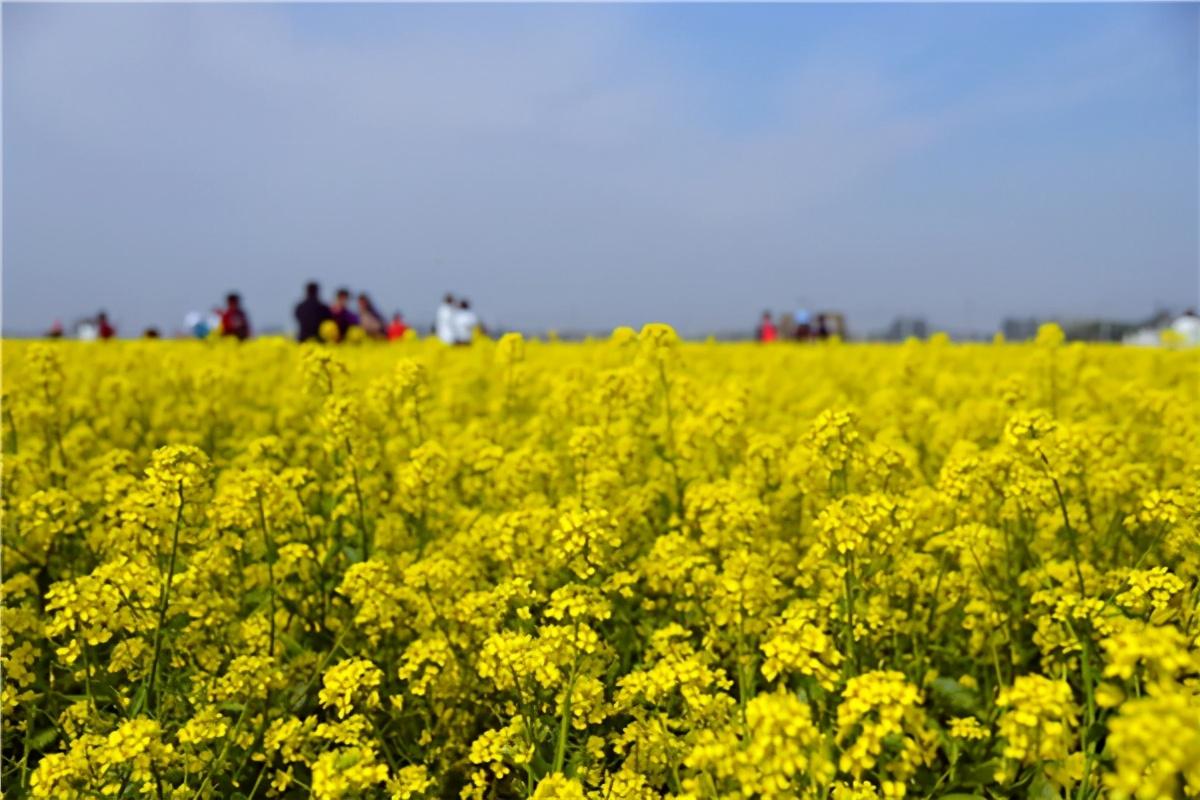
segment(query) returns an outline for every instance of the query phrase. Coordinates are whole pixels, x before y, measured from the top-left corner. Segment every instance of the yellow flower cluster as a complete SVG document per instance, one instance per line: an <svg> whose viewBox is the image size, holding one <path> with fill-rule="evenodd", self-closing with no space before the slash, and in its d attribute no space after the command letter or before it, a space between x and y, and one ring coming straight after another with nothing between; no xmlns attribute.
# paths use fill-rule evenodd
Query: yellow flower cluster
<svg viewBox="0 0 1200 800"><path fill-rule="evenodd" d="M1028 762L1041 760L1064 761L1070 752L1078 714L1070 685L1062 680L1054 680L1041 675L1024 675L1018 677L1012 687L1001 690L996 705L1003 710L999 722L999 735L1005 740L1004 757Z"/></svg>
<svg viewBox="0 0 1200 800"><path fill-rule="evenodd" d="M1153 692L1147 696L1127 701L1110 724L1109 744L1114 754L1115 772L1107 777L1115 798L1135 798L1139 800L1180 796L1193 797L1200 796L1200 702L1194 693L1170 688Z"/></svg>
<svg viewBox="0 0 1200 800"><path fill-rule="evenodd" d="M411 336L398 343L295 344L284 341L5 343L1 413L3 450L0 782L9 798L554 798L616 800L743 798L1070 797L1082 800L1200 797L1200 361L1193 352L1069 344L1050 326L1029 344L956 345L943 336L896 346L689 343L659 323L581 344L527 341L517 333L455 349Z"/></svg>

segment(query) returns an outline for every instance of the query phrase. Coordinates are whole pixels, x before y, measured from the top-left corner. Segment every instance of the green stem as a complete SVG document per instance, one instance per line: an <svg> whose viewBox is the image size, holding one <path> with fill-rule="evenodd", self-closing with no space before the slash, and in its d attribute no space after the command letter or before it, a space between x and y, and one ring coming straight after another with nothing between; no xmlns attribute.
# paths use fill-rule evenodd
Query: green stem
<svg viewBox="0 0 1200 800"><path fill-rule="evenodd" d="M274 656L274 647L276 636L276 587L273 569L273 544L265 518L265 513L261 493L258 497L258 509L264 540L265 554L267 565L269 585L269 609L270 613L269 624L269 643L268 654L272 659Z"/></svg>
<svg viewBox="0 0 1200 800"><path fill-rule="evenodd" d="M573 690L577 678L580 656L578 645L578 620L574 621L573 628L572 641L574 649L571 671L564 699L562 712L556 745L552 773L561 773L565 759L566 745L570 727Z"/></svg>
<svg viewBox="0 0 1200 800"><path fill-rule="evenodd" d="M25 728L23 738L21 766L20 786L22 790L28 790L28 762L31 746L31 735L33 727L33 716L30 704L26 704Z"/></svg>
<svg viewBox="0 0 1200 800"><path fill-rule="evenodd" d="M216 761L211 765L193 798L195 800L204 796L204 791L219 766L222 765L228 753L231 744L245 719L251 703L246 702L238 719L233 729L226 737L221 751Z"/></svg>
<svg viewBox="0 0 1200 800"><path fill-rule="evenodd" d="M8 420L11 436L10 440L12 445L11 453L16 455L19 451L19 439L18 432L14 417L10 408L6 407L4 413Z"/></svg>
<svg viewBox="0 0 1200 800"><path fill-rule="evenodd" d="M177 486L178 508L174 526L167 575L160 596L157 622L154 639L152 663L148 678L147 700L153 704L156 719L160 710L160 703L156 693L156 684L159 660L161 656L162 634L165 623L173 577L177 558L179 534L181 528L184 504L183 484L181 480Z"/></svg>
<svg viewBox="0 0 1200 800"><path fill-rule="evenodd" d="M365 517L364 507L357 466L352 463L352 475L357 507L362 555L363 562L369 560L370 554L370 546ZM351 458L353 461L353 452L351 451Z"/></svg>
<svg viewBox="0 0 1200 800"><path fill-rule="evenodd" d="M573 664L565 695L555 750L552 773L561 773L565 759L566 748L571 718L571 705L573 690L577 676L577 664Z"/></svg>
<svg viewBox="0 0 1200 800"><path fill-rule="evenodd" d="M846 663L851 669L848 675L857 670L857 660L855 644L852 584L852 570L849 555L846 559L846 566L843 578L846 612L846 644L847 656Z"/></svg>
<svg viewBox="0 0 1200 800"><path fill-rule="evenodd" d="M1043 463L1047 475L1051 481L1055 491L1064 525L1068 535L1068 541L1079 586L1080 596L1086 596L1086 591L1084 579L1081 567L1081 559L1076 532L1071 524L1064 494L1057 479L1053 474L1050 464L1045 454L1039 448L1038 453Z"/></svg>
<svg viewBox="0 0 1200 800"><path fill-rule="evenodd" d="M91 681L92 666L92 662L90 654L90 645L85 641L82 648L84 659L85 690L92 707L94 713L99 714L100 710L96 700Z"/></svg>
<svg viewBox="0 0 1200 800"><path fill-rule="evenodd" d="M293 712L297 711L308 691L321 676L327 663L341 646L343 640L352 627L348 625L342 629L330 650L325 654L313 673L293 699L291 706Z"/></svg>
<svg viewBox="0 0 1200 800"><path fill-rule="evenodd" d="M1088 788L1093 755L1094 745L1087 742L1088 731L1093 727L1096 719L1096 711L1094 693L1094 677L1092 673L1090 653L1090 642L1079 635L1072 624L1071 629L1080 643L1081 651L1081 672L1086 701L1086 711L1085 724L1081 726L1080 737L1080 746L1085 755L1084 769L1077 796L1078 800L1085 800L1088 794Z"/></svg>
<svg viewBox="0 0 1200 800"><path fill-rule="evenodd" d="M262 781L268 771L268 767L264 764L260 769L257 777L248 796L248 800L253 800L256 796Z"/></svg>

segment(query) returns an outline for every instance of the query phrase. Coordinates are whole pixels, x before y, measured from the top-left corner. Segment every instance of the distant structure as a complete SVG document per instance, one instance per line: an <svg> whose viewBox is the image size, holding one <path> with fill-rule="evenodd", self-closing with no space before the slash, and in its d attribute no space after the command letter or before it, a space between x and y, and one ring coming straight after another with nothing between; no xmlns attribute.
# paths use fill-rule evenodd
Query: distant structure
<svg viewBox="0 0 1200 800"><path fill-rule="evenodd" d="M1068 340L1075 341L1114 342L1120 341L1132 331L1136 329L1137 325L1129 322L1100 318L1095 319L1085 319L1069 321L1063 324L1064 333Z"/></svg>
<svg viewBox="0 0 1200 800"><path fill-rule="evenodd" d="M1002 321L1001 330L1005 339L1012 342L1030 340L1035 339L1038 328L1042 321L1035 317L1007 317Z"/></svg>
<svg viewBox="0 0 1200 800"><path fill-rule="evenodd" d="M881 338L887 341L903 341L911 337L921 339L928 337L929 327L926 317L921 316L897 316L884 331Z"/></svg>
<svg viewBox="0 0 1200 800"><path fill-rule="evenodd" d="M1171 326L1177 316L1165 309L1159 309L1146 318L1134 321L1100 317L1082 317L1073 319L1028 317L1007 317L1002 322L1001 329L1006 341L1026 341L1034 339L1041 323L1053 321L1060 324L1068 341L1109 342L1123 342L1156 343L1160 331Z"/></svg>
<svg viewBox="0 0 1200 800"><path fill-rule="evenodd" d="M1175 337L1177 345L1200 346L1200 317L1194 309L1188 309L1178 315L1173 315L1165 310L1160 310L1149 319L1136 325L1130 325L1120 339L1124 344L1143 346L1156 346L1164 343L1164 334L1169 333Z"/></svg>

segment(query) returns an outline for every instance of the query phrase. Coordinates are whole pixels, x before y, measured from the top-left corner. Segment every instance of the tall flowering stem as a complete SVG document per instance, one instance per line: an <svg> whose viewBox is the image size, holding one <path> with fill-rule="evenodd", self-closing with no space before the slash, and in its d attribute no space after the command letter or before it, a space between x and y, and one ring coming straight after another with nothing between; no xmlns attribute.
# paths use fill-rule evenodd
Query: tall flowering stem
<svg viewBox="0 0 1200 800"><path fill-rule="evenodd" d="M169 556L167 572L161 590L153 646L153 652L149 674L147 695L154 709L156 718L161 713L161 699L155 690L161 653L163 632L170 600L171 587L175 571L179 544L179 535L182 525L184 505L184 495L183 480L179 480L177 487L177 509L173 527L171 548Z"/></svg>

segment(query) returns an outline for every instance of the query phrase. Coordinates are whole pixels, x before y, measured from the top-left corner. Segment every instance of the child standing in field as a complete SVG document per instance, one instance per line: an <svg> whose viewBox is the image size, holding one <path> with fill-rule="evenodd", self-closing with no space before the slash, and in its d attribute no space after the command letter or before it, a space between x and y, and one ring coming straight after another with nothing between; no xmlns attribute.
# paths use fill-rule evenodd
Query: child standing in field
<svg viewBox="0 0 1200 800"><path fill-rule="evenodd" d="M769 311L764 311L759 325L756 332L756 337L759 342L773 342L777 340L778 336L778 331Z"/></svg>
<svg viewBox="0 0 1200 800"><path fill-rule="evenodd" d="M387 329L387 337L389 341L396 341L402 339L407 331L409 326L405 323L400 312L396 312L393 316L391 321Z"/></svg>
<svg viewBox="0 0 1200 800"><path fill-rule="evenodd" d="M249 320L247 315L241 306L240 297L237 293L229 293L226 299L226 307L221 313L221 332L223 336L233 336L242 341L250 337L251 330Z"/></svg>

